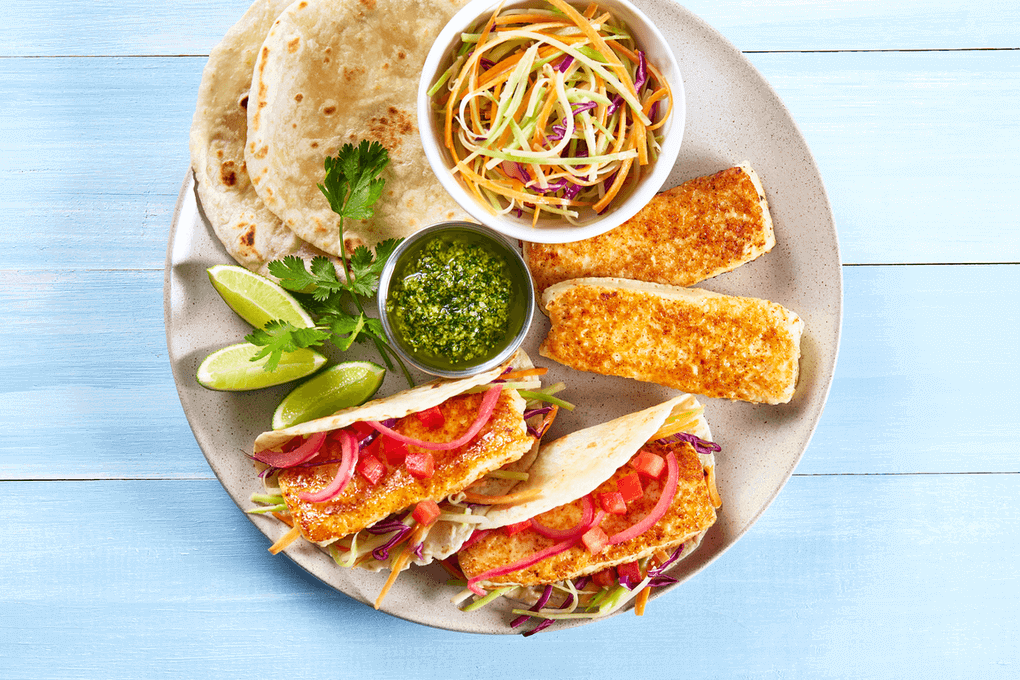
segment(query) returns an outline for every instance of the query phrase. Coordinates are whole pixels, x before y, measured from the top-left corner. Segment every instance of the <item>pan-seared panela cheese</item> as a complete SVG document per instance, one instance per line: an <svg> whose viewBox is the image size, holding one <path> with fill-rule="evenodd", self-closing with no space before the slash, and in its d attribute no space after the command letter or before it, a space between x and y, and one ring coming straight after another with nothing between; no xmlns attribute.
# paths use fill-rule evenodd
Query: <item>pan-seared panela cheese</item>
<svg viewBox="0 0 1020 680"><path fill-rule="evenodd" d="M427 479L416 478L402 465L391 465L380 455L387 471L374 486L357 473L341 493L327 501L316 503L301 500L298 495L301 491L316 492L329 485L336 473L338 462L311 467L295 467L282 471L279 476L280 488L296 525L307 540L324 545L369 526L395 512L411 508L421 501L430 499L438 502L459 491L486 474L520 458L531 449L534 440L528 433L523 417L525 401L515 390L503 389L488 423L468 445L448 451L434 450L435 474ZM407 436L424 441L436 442L453 441L463 434L477 418L483 393L455 395L439 405L446 420L442 427L430 430L424 427L416 416L409 415L399 419L392 429ZM340 443L330 438L325 445L335 448L335 460L340 460ZM412 444L408 451L417 450Z"/></svg>
<svg viewBox="0 0 1020 680"><path fill-rule="evenodd" d="M599 555L592 555L582 543L523 569L485 581L483 585L517 584L526 586L550 583L594 573L605 568L644 558L660 550L669 551L687 541L698 541L717 518L711 501L702 462L692 446L684 441L670 444L648 443L643 448L661 456L672 450L677 458L679 473L678 486L672 503L661 519L643 533L627 541L608 546ZM518 562L554 545L557 541L542 535L529 527L510 536L498 530L459 552L459 562L464 574L470 578L499 567ZM648 515L661 496L663 483L659 480L645 479L643 497L630 502L624 515L607 514L600 527L610 536L626 530ZM551 529L568 530L580 523L583 513L582 500L575 500L538 515L534 520ZM591 494L597 499L599 494L616 491L619 479L634 469L625 464Z"/></svg>
<svg viewBox="0 0 1020 680"><path fill-rule="evenodd" d="M775 244L772 221L764 191L754 170L746 163L708 176L696 178L657 195L630 220L600 236L575 242L554 244L525 243L524 251L538 294L555 283L580 277L614 277L681 286L689 286L736 268L771 250Z"/></svg>
<svg viewBox="0 0 1020 680"><path fill-rule="evenodd" d="M608 278L589 278L561 282L546 290L542 299L551 319L551 329L539 349L542 355L579 370L646 381L710 397L774 404L788 402L793 396L799 372L800 340L804 324L798 315L776 303L754 298L728 296L696 288L686 288Z"/></svg>

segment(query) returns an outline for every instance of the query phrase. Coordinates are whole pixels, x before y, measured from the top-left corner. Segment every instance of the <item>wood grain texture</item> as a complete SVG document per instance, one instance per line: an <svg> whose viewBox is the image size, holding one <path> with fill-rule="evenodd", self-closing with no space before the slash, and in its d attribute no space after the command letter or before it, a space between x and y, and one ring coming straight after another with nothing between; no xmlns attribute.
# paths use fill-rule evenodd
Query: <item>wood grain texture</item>
<svg viewBox="0 0 1020 680"><path fill-rule="evenodd" d="M1020 105L1020 52L779 54L749 56L786 102L816 156L835 211L844 263L1020 262L1020 219L1010 199L1017 179L1014 159L1020 155L1020 137L1003 135ZM189 165L187 139L203 58L145 59L0 60L0 128L9 131L0 160L0 243L6 267L162 268L166 238L180 184Z"/></svg>
<svg viewBox="0 0 1020 680"><path fill-rule="evenodd" d="M651 602L644 618L628 613L596 625L522 638L464 635L421 627L378 613L310 579L284 557L267 554L268 541L247 522L215 481L43 482L2 484L10 508L0 528L0 607L0 650L7 680L57 678L272 677L277 668L294 677L330 675L380 678L535 678L696 677L745 678L778 677L845 678L962 677L1011 678L1020 658L1014 640L1020 629L1014 614L1020 583L1011 561L1020 549L1019 474L913 476L797 477L745 539L695 579Z"/></svg>
<svg viewBox="0 0 1020 680"><path fill-rule="evenodd" d="M1020 459L1015 433L1020 430L1020 409L1011 395L1020 378L1015 356L1020 337L1020 266L980 266L844 267L845 309L842 348L827 408L797 472L805 474L837 474L1019 471ZM8 434L0 442L0 479L210 478L211 474L183 417L171 377L164 338L161 271L0 272L0 307L13 315L0 329L0 346L17 348L0 366L0 429ZM21 424L46 422L46 428L24 428Z"/></svg>
<svg viewBox="0 0 1020 680"><path fill-rule="evenodd" d="M683 4L743 50L834 50L1020 48L1020 6L1011 0L990 0L984 3L967 0L830 0L792 3L787 0L762 0L751 3L734 0L692 0ZM145 3L111 0L100 2L7 0L0 7L0 56L83 55L205 55L247 8L250 0L157 0Z"/></svg>

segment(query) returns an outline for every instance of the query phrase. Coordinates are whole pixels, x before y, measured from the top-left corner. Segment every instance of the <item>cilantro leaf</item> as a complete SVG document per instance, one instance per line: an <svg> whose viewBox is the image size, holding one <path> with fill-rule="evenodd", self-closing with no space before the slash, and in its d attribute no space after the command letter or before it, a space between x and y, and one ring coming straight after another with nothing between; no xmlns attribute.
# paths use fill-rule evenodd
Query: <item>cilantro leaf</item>
<svg viewBox="0 0 1020 680"><path fill-rule="evenodd" d="M288 322L280 320L269 321L262 329L256 329L245 337L246 341L262 348L251 360L256 361L264 357L269 357L265 366L265 371L272 371L277 368L283 353L320 345L329 337L329 333L317 327L309 328L299 328Z"/></svg>

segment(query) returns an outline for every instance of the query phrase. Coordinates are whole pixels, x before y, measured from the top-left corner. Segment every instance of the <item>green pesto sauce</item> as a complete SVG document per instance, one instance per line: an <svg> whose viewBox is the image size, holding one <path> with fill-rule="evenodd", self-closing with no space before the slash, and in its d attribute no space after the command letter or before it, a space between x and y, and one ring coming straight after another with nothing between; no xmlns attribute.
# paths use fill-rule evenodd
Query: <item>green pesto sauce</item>
<svg viewBox="0 0 1020 680"><path fill-rule="evenodd" d="M513 284L507 263L503 256L484 242L464 235L448 235L430 240L396 272L387 302L387 312L394 321L398 331L412 351L416 354L441 358L452 364L462 364L484 357L505 341L511 311Z"/></svg>

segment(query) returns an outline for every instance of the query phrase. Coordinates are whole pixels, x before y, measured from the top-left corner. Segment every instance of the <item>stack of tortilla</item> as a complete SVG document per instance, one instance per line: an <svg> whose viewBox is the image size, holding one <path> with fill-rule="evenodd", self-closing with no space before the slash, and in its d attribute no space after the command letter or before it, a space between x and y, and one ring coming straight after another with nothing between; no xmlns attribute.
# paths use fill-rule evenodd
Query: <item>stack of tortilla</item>
<svg viewBox="0 0 1020 680"><path fill-rule="evenodd" d="M268 262L293 254L305 257L340 254L338 219L317 187L323 180L324 159L346 143L377 141L387 148L391 161L382 174L387 186L371 220L344 222L346 247L373 246L385 239L406 236L433 222L467 217L443 189L428 166L419 139L415 103L421 67L436 36L465 0L257 0L211 53L203 73L190 138L190 151L200 204L216 236L239 264L266 275Z"/></svg>

